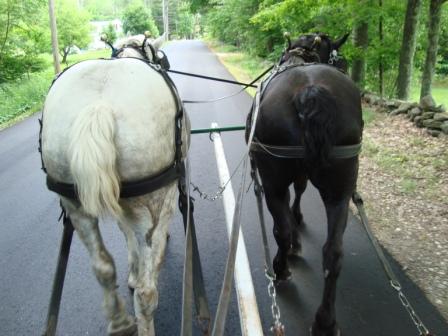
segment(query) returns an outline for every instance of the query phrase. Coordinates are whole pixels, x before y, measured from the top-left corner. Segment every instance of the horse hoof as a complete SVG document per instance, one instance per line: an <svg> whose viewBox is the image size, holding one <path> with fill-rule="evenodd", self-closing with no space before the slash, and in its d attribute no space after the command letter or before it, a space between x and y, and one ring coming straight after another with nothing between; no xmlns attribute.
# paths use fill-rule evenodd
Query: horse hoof
<svg viewBox="0 0 448 336"><path fill-rule="evenodd" d="M340 330L337 324L335 322L333 326L329 328L323 329L318 326L316 322L314 322L310 329L310 335L313 336L340 336L342 335Z"/></svg>

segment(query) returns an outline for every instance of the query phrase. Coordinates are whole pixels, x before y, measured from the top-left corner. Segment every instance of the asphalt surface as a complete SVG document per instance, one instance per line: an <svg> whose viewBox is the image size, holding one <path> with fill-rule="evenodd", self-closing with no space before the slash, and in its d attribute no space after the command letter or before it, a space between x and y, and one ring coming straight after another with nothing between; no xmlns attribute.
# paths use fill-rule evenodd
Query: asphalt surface
<svg viewBox="0 0 448 336"><path fill-rule="evenodd" d="M37 149L38 129L37 115L0 132L0 335L39 335L43 330L62 228L57 221L59 209L57 196L46 189ZM419 335L390 285L357 219L351 215L345 238L345 257L337 295L337 307L338 321L345 336ZM307 227L303 231L304 258L291 260L293 280L278 287L278 297L287 335L306 335L320 300L322 291L321 250L326 230L323 205L315 189L310 185L301 201ZM58 335L106 335L106 323L101 310L102 293L91 271L87 253L76 236L73 241L58 326ZM227 241L224 212L221 201L207 202L196 197L195 215L208 295L213 313L216 309L227 250ZM178 335L180 331L181 309L181 287L184 241L181 217L177 213L170 228L171 235L159 281L160 304L155 316L155 324L158 335ZM272 320L266 280L263 274L263 256L254 197L250 191L245 200L242 223L260 312L266 335ZM197 41L172 42L164 48L174 69L230 79L231 76L204 44ZM193 128L208 128L213 120L221 126L243 124L252 99L245 93L230 99L211 104L187 105ZM192 181L204 191L213 194L219 185L213 146L206 135L194 135L192 139L191 151ZM405 276L394 260L390 259L414 308L431 331L440 336L448 335L448 325L419 289ZM132 312L132 299L126 285L126 255L124 239L115 224L106 220L101 227L106 245L114 257L118 272L119 291L126 300L128 311ZM183 99L212 99L235 92L238 88L232 85L172 75ZM230 171L237 166L244 149L243 132L221 134ZM240 335L239 320L235 296L233 296L227 322L226 335ZM276 251L274 240L270 237L271 250ZM272 226L272 221L267 214L268 225ZM239 184L236 176L234 188Z"/></svg>

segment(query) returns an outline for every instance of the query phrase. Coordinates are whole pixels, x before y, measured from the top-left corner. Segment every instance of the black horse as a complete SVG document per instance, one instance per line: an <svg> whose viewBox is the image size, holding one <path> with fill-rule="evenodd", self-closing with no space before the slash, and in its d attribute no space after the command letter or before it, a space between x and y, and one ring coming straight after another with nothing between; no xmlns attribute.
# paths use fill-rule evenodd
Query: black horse
<svg viewBox="0 0 448 336"><path fill-rule="evenodd" d="M356 86L344 72L345 62L338 55L338 50L346 40L348 35L333 42L327 35L315 33L302 36L293 43L289 44L273 74L265 82L260 94L259 104L255 102L247 123L246 140L256 117L253 141L251 147L251 167L258 169L269 210L274 220L273 233L279 248L273 262L273 266L277 280L287 280L290 276L287 257L292 254L299 254L301 250L299 227L304 225L299 203L309 179L318 190L325 205L328 222L328 236L323 248L323 265L325 284L322 302L316 314L311 333L314 336L335 336L340 334L335 315L335 299L336 283L341 267L343 251L342 240L346 225L350 198L355 190L358 171L358 159L363 127L360 93ZM290 184L294 184L295 198L291 209L289 190ZM259 105L258 116L255 110Z"/></svg>

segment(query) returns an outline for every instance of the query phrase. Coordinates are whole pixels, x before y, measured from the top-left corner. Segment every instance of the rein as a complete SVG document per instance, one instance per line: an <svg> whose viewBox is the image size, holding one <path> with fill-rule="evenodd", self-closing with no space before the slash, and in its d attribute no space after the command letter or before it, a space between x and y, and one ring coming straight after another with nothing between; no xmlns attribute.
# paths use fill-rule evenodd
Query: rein
<svg viewBox="0 0 448 336"><path fill-rule="evenodd" d="M264 71L251 82L247 84L234 81L227 80L199 75L178 72L169 70L171 72L178 73L189 76L203 78L203 79L212 80L231 83L231 84L244 85L240 90L232 94L209 100L183 100L183 103L196 104L207 103L211 103L230 98L237 95L241 93L249 87L258 87L253 84L263 77L270 71L274 68L274 65L268 68Z"/></svg>
<svg viewBox="0 0 448 336"><path fill-rule="evenodd" d="M117 50L113 46L109 44L112 49L111 57L115 58L126 48L132 48L139 52L144 58L144 60L140 59L140 60L150 64L156 64L160 66L165 71L181 75L204 79L214 81L227 83L237 85L243 86L240 90L232 94L209 100L182 100L182 103L191 104L196 104L211 103L230 98L235 96L241 93L249 87L255 88L259 87L255 83L259 80L275 67L275 64L269 67L253 80L249 83L245 83L237 81L214 77L197 74L175 70L170 69L170 66L167 57L161 50L158 51L163 53L163 57L159 57L151 44L147 44L151 49L154 61L151 61L147 56L144 50L144 47L146 39L141 47L131 46L125 46ZM135 58L133 57L127 57L130 58Z"/></svg>

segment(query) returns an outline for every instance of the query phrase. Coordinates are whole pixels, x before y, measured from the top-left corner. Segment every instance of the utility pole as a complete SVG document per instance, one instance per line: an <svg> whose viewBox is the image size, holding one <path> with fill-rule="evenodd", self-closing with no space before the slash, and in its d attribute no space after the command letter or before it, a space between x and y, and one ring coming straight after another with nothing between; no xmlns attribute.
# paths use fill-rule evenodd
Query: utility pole
<svg viewBox="0 0 448 336"><path fill-rule="evenodd" d="M165 37L166 40L169 40L169 11L168 4L169 0L162 0L163 18L163 22Z"/></svg>
<svg viewBox="0 0 448 336"><path fill-rule="evenodd" d="M50 25L51 33L52 46L53 58L55 74L61 73L61 69L59 59L59 51L58 44L57 31L56 20L54 12L54 0L48 0Z"/></svg>

